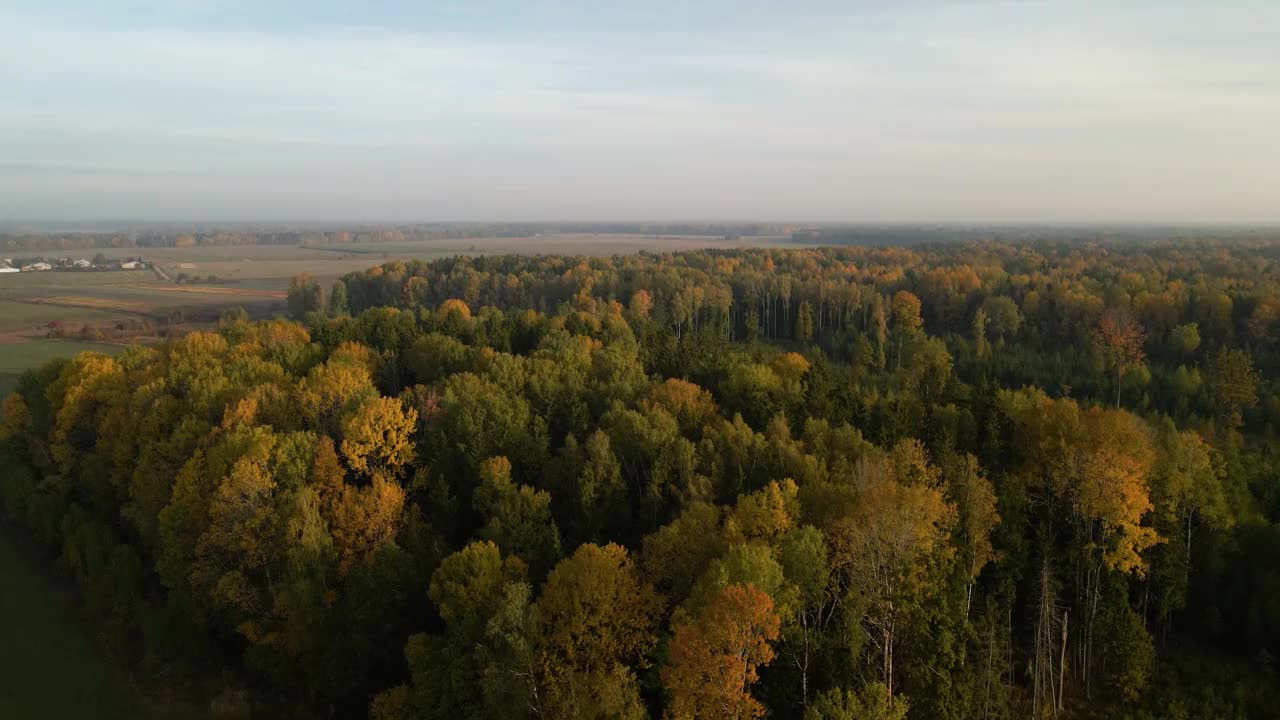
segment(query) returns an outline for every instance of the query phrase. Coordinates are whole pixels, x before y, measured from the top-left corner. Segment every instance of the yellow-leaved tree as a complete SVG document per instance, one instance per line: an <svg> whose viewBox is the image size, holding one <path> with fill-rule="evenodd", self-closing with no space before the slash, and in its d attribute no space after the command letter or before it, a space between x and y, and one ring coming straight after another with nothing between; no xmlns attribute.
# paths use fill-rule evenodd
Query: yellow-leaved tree
<svg viewBox="0 0 1280 720"><path fill-rule="evenodd" d="M394 479L413 458L414 448L412 437L417 421L417 411L407 407L397 398L378 397L365 400L342 423L342 452L350 470L374 478Z"/></svg>

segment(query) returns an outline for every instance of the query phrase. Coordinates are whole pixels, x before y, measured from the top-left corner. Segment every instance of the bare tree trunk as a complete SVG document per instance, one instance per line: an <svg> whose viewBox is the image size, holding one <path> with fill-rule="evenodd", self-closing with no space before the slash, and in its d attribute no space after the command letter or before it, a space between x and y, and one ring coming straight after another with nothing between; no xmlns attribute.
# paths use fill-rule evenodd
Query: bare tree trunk
<svg viewBox="0 0 1280 720"><path fill-rule="evenodd" d="M1057 608L1055 587L1047 555L1042 562L1040 582L1040 593L1033 649L1033 708L1036 716L1042 715L1047 707L1056 717L1063 662L1059 659L1065 654L1065 642L1056 654L1053 649ZM1059 661L1058 673L1054 673L1055 658Z"/></svg>
<svg viewBox="0 0 1280 720"><path fill-rule="evenodd" d="M995 656L996 649L995 644L995 625L994 618L991 618L988 646L986 669L984 676L984 690L983 717L989 717L990 712L991 694L992 662Z"/></svg>
<svg viewBox="0 0 1280 720"><path fill-rule="evenodd" d="M1089 600L1089 614L1086 629L1086 641L1084 677L1085 681L1086 698L1091 698L1091 678L1093 670L1092 655L1097 612L1100 601L1100 582L1101 560L1096 569L1090 570L1092 592Z"/></svg>
<svg viewBox="0 0 1280 720"><path fill-rule="evenodd" d="M893 694L893 656L894 634L894 623L891 618L885 624L882 630L883 646L883 672L887 693L887 699L891 701Z"/></svg>
<svg viewBox="0 0 1280 720"><path fill-rule="evenodd" d="M1064 609L1063 614L1061 636L1061 645L1059 669L1058 692L1056 706L1058 710L1063 710L1063 700L1065 689L1065 676L1066 658L1068 639L1068 619L1069 609Z"/></svg>

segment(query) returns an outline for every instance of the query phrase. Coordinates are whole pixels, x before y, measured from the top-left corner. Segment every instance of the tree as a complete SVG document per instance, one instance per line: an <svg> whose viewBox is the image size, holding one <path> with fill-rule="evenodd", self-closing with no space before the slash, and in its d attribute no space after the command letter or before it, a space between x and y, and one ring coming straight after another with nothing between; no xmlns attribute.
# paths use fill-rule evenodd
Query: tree
<svg viewBox="0 0 1280 720"><path fill-rule="evenodd" d="M721 513L719 507L703 502L694 502L687 505L673 521L644 538L640 562L646 578L673 598L686 597L694 582L715 558L722 554L724 546L719 529Z"/></svg>
<svg viewBox="0 0 1280 720"><path fill-rule="evenodd" d="M1234 521L1220 473L1214 462L1214 451L1198 434L1186 430L1179 432L1169 421L1161 427L1159 443L1159 458L1156 463L1152 493L1154 502L1159 511L1182 527L1187 556L1189 561L1193 522L1198 520L1211 527L1219 528L1230 527Z"/></svg>
<svg viewBox="0 0 1280 720"><path fill-rule="evenodd" d="M731 544L723 556L713 560L694 584L688 597L679 609L695 614L712 602L724 587L735 584L749 584L770 596L773 601L775 610L780 617L790 618L797 600L795 587L788 582L774 547L758 541Z"/></svg>
<svg viewBox="0 0 1280 720"><path fill-rule="evenodd" d="M996 556L991 539L992 530L1000 521L996 506L996 498L993 486L982 474L978 461L973 455L966 454L951 459L947 464L945 472L948 499L956 506L958 513L957 532L961 557L968 580L966 588L965 610L967 615L971 609L974 583L982 569Z"/></svg>
<svg viewBox="0 0 1280 720"><path fill-rule="evenodd" d="M544 689L544 710L549 717L573 719L612 717L640 718L644 713L633 668L645 666L657 640L653 633L662 603L650 587L638 580L624 549L614 544L603 546L584 544L552 570L534 607L539 685Z"/></svg>
<svg viewBox="0 0 1280 720"><path fill-rule="evenodd" d="M366 400L342 423L342 452L351 470L373 478L395 479L404 466L412 460L414 453L412 437L418 416L414 409L404 407L399 399L379 397Z"/></svg>
<svg viewBox="0 0 1280 720"><path fill-rule="evenodd" d="M1201 343L1201 338L1198 325L1194 323L1176 325L1170 333L1171 344L1177 353L1184 355L1191 355L1198 349Z"/></svg>
<svg viewBox="0 0 1280 720"><path fill-rule="evenodd" d="M834 618L841 599L832 585L828 546L820 530L811 526L805 526L788 533L782 541L779 554L784 576L796 589L795 611L783 622L782 635L787 654L801 676L801 698L807 707L810 697L809 688L812 666L821 646L825 643L830 622Z"/></svg>
<svg viewBox="0 0 1280 720"><path fill-rule="evenodd" d="M790 530L800 512L797 484L789 478L780 482L774 481L755 493L739 496L735 509L726 520L725 536L731 538L775 540Z"/></svg>
<svg viewBox="0 0 1280 720"><path fill-rule="evenodd" d="M628 304L628 315L633 323L641 323L649 319L653 304L652 296L647 290L641 289L633 293Z"/></svg>
<svg viewBox="0 0 1280 720"><path fill-rule="evenodd" d="M1258 377L1249 354L1242 350L1222 348L1212 357L1209 369L1209 386L1214 400L1217 413L1231 428L1239 428L1243 423L1243 411L1256 405Z"/></svg>
<svg viewBox="0 0 1280 720"><path fill-rule="evenodd" d="M907 290L900 290L893 295L891 302L891 321L896 350L895 368L900 367L902 359L902 348L904 339L913 337L921 331L923 324L921 313L921 302L917 296Z"/></svg>
<svg viewBox="0 0 1280 720"><path fill-rule="evenodd" d="M644 401L662 408L676 419L680 426L682 433L688 436L697 436L705 425L717 415L718 409L711 393L695 384L681 379L670 378L652 388Z"/></svg>
<svg viewBox="0 0 1280 720"><path fill-rule="evenodd" d="M402 524L405 495L404 489L388 478L376 474L368 486L360 487L344 484L335 496L330 496L330 501L322 506L337 551L339 572L344 575L357 563L368 562L383 547L393 542Z"/></svg>
<svg viewBox="0 0 1280 720"><path fill-rule="evenodd" d="M444 559L431 577L428 595L446 626L441 636L416 635L409 639L405 651L412 682L404 691L419 716L440 717L451 715L493 719L531 715L529 703L537 696L528 671L528 657L519 657L509 652L512 642L525 647L528 641L524 618L529 591L524 563L515 557L503 557L497 545L487 542L474 542ZM383 704L404 705L396 690L384 695Z"/></svg>
<svg viewBox="0 0 1280 720"><path fill-rule="evenodd" d="M871 682L855 692L838 688L822 693L806 712L804 720L906 720L909 704L902 696L890 696L882 683Z"/></svg>
<svg viewBox="0 0 1280 720"><path fill-rule="evenodd" d="M616 534L628 526L627 488L622 478L621 468L611 449L608 435L603 430L596 430L580 448L575 441L566 442L566 454L574 455L573 464L576 475L565 493L575 495L573 513L580 538L595 542L611 539L607 535Z"/></svg>
<svg viewBox="0 0 1280 720"><path fill-rule="evenodd" d="M814 329L813 309L809 301L806 300L801 302L798 313L796 328L796 340L803 343L808 343L813 339Z"/></svg>
<svg viewBox="0 0 1280 720"><path fill-rule="evenodd" d="M667 714L673 719L700 718L734 720L762 717L766 709L750 694L750 688L758 679L758 668L771 662L775 655L770 643L777 639L780 622L769 596L750 584L733 584L725 587L693 618L682 619L674 625L666 664L661 671L662 679L671 699Z"/></svg>
<svg viewBox="0 0 1280 720"><path fill-rule="evenodd" d="M1145 572L1144 550L1161 541L1154 529L1143 524L1144 517L1152 508L1150 497L1150 475L1154 454L1151 431L1142 420L1128 412L1093 407L1081 414L1084 431L1083 461L1073 490L1075 510L1083 517L1093 521L1094 539L1101 551L1101 561L1109 569L1141 575Z"/></svg>
<svg viewBox="0 0 1280 720"><path fill-rule="evenodd" d="M405 354L404 363L415 382L425 384L434 383L450 375L469 369L472 362L472 352L468 347L458 340L450 336L437 333L429 333L415 341Z"/></svg>
<svg viewBox="0 0 1280 720"><path fill-rule="evenodd" d="M320 312L324 310L323 292L319 284L309 274L303 273L291 278L287 298L287 304L290 315L295 318L301 318L309 312Z"/></svg>
<svg viewBox="0 0 1280 720"><path fill-rule="evenodd" d="M377 392L373 385L369 369L361 363L336 361L336 352L329 361L316 366L298 383L297 404L303 417L312 427L323 430L337 430L337 419L377 396Z"/></svg>
<svg viewBox="0 0 1280 720"><path fill-rule="evenodd" d="M429 595L441 617L448 625L455 626L471 623L478 629L483 628L483 620L492 614L500 602L503 588L507 583L523 581L525 574L525 564L516 557L503 557L498 546L487 540L472 543L444 559L431 578Z"/></svg>
<svg viewBox="0 0 1280 720"><path fill-rule="evenodd" d="M480 483L474 494L473 503L485 524L479 532L480 536L497 544L505 553L519 557L530 564L535 570L534 575L539 576L550 568L560 557L560 535L551 514L549 494L524 485L517 485L511 481L511 464L506 458L501 456L484 461L480 467Z"/></svg>
<svg viewBox="0 0 1280 720"><path fill-rule="evenodd" d="M990 344L987 338L987 332L988 318L986 312L980 307L974 314L972 329L973 328L975 355L976 359L980 361L987 361L990 357Z"/></svg>
<svg viewBox="0 0 1280 720"><path fill-rule="evenodd" d="M1103 666L1108 687L1124 702L1132 703L1139 699L1150 680L1154 663L1154 649L1151 638L1140 615L1132 610L1122 597L1107 604L1108 610L1101 619L1103 643Z"/></svg>
<svg viewBox="0 0 1280 720"><path fill-rule="evenodd" d="M846 576L846 584L866 608L865 622L871 629L882 658L882 676L889 698L893 692L893 669L895 642L903 622L914 610L930 587L929 570L952 557L953 551L947 540L955 518L955 508L946 503L938 490L918 485L902 485L889 479L874 479L862 488L853 513L837 522L829 533L833 570Z"/></svg>
<svg viewBox="0 0 1280 720"><path fill-rule="evenodd" d="M1174 611L1184 607L1192 570L1192 539L1198 527L1221 529L1233 526L1235 521L1215 451L1196 433L1186 430L1179 432L1167 418L1161 425L1157 445L1157 458L1152 474L1152 500L1155 507L1155 527L1170 544L1152 560L1152 584L1156 585L1156 615L1167 630Z"/></svg>
<svg viewBox="0 0 1280 720"><path fill-rule="evenodd" d="M328 304L328 311L330 315L344 315L348 313L348 295L346 283L340 279L333 284L330 294Z"/></svg>
<svg viewBox="0 0 1280 720"><path fill-rule="evenodd" d="M999 339L1004 340L1017 333L1022 323L1022 317L1017 305L1011 298L1001 295L993 295L986 298L981 305L981 309L988 321L990 330L994 332Z"/></svg>
<svg viewBox="0 0 1280 720"><path fill-rule="evenodd" d="M1143 348L1146 338L1146 332L1133 316L1124 311L1112 310L1102 315L1096 334L1097 343L1107 365L1115 371L1116 400L1115 405L1119 407L1122 375L1125 371L1141 366L1146 357Z"/></svg>
<svg viewBox="0 0 1280 720"><path fill-rule="evenodd" d="M480 463L489 457L506 456L517 471L542 455L545 441L540 432L529 403L523 394L510 392L493 382L470 373L459 373L449 377L445 382L440 403L441 410L429 430L432 456L436 458L436 470L446 477L477 477ZM459 487L457 492L463 501L469 503L470 489Z"/></svg>

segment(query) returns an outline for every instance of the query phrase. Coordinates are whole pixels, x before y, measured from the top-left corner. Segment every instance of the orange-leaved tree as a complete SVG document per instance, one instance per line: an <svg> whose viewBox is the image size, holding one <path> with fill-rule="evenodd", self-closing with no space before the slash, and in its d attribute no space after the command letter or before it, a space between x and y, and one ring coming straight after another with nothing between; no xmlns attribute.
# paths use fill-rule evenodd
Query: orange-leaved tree
<svg viewBox="0 0 1280 720"><path fill-rule="evenodd" d="M762 717L766 709L750 694L750 688L758 679L758 668L771 662L775 655L770 643L778 638L780 621L770 596L749 583L727 585L694 617L684 617L677 621L669 647L667 664L661 669L661 676L671 698L667 716L672 719L747 720Z"/></svg>

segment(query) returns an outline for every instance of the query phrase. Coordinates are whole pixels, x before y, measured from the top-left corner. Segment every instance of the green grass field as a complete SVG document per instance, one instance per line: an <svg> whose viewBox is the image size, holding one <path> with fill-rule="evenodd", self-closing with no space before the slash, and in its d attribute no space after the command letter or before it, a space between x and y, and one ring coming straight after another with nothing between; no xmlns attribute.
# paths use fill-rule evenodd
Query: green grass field
<svg viewBox="0 0 1280 720"><path fill-rule="evenodd" d="M123 349L120 345L53 339L41 339L20 343L0 344L0 398L8 394L13 388L22 372L39 366L52 359L60 357L70 357L82 351L93 351L114 354Z"/></svg>
<svg viewBox="0 0 1280 720"><path fill-rule="evenodd" d="M121 271L86 272L29 272L0 274L0 293L10 290L53 287L60 288L79 288L156 280L156 276L150 270L123 270Z"/></svg>
<svg viewBox="0 0 1280 720"><path fill-rule="evenodd" d="M36 570L0 526L0 718L27 719L176 720L201 716L189 708L158 707L144 699L124 671L103 654L80 616L71 592Z"/></svg>

